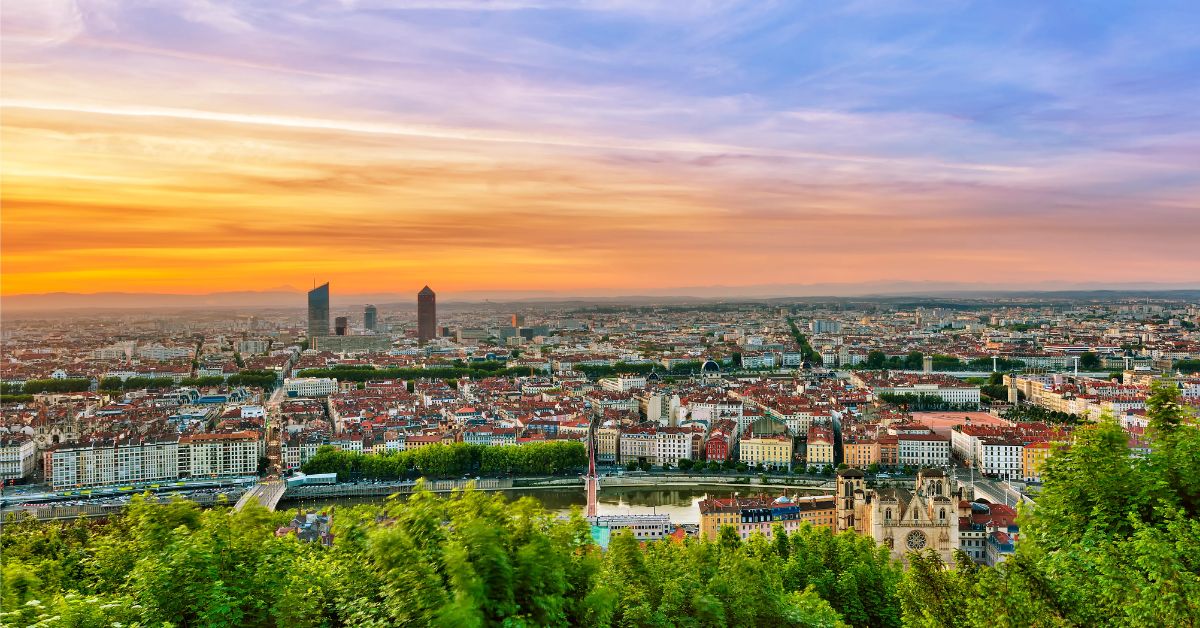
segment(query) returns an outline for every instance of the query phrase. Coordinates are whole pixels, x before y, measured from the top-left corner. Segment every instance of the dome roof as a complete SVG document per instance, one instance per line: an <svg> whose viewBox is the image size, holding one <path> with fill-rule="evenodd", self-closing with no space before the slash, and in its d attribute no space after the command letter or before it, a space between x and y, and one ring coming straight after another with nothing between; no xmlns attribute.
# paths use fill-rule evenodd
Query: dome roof
<svg viewBox="0 0 1200 628"><path fill-rule="evenodd" d="M719 372L720 368L718 364L713 360L709 359L704 362L701 368L701 372Z"/></svg>

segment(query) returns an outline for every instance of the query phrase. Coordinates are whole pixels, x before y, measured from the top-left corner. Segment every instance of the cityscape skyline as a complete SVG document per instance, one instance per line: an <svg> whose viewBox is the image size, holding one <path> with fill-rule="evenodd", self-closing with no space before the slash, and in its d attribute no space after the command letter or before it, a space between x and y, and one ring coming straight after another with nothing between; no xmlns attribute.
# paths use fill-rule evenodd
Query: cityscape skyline
<svg viewBox="0 0 1200 628"><path fill-rule="evenodd" d="M737 300L755 301L789 299L992 298L1006 295L1025 298L1105 299L1117 295L1151 298L1190 298L1200 291L1200 283L1170 283L1088 284L1046 283L1031 285L1009 285L921 282L872 282L860 284L824 284L753 286L706 286L626 292L616 289L592 293L519 290L476 291L439 293L439 298L453 304L589 302L603 303L673 302ZM293 308L306 290L281 287L274 290L249 290L208 293L54 293L5 296L4 307L8 313L28 313L90 309L166 309ZM408 307L412 292L344 292L331 293L330 306L341 308L375 305Z"/></svg>
<svg viewBox="0 0 1200 628"><path fill-rule="evenodd" d="M1200 275L1200 256L1187 254L1199 229L1195 86L1198 54L1186 2L1137 7L1102 2L1086 15L1036 3L1001 9L948 3L862 3L824 7L741 4L504 3L405 4L387 8L341 3L308 6L204 2L176 11L161 6L72 2L5 2L3 17L3 295L107 291L205 293L284 285L303 286L316 273L352 293L435 282L444 293L521 289L578 294L643 292L681 286L867 282L894 279L948 282L1184 282Z"/></svg>
<svg viewBox="0 0 1200 628"><path fill-rule="evenodd" d="M0 626L822 626L847 628L1200 625L1200 76L1200 2L875 0L841 2L722 0L2 0L0 29Z"/></svg>

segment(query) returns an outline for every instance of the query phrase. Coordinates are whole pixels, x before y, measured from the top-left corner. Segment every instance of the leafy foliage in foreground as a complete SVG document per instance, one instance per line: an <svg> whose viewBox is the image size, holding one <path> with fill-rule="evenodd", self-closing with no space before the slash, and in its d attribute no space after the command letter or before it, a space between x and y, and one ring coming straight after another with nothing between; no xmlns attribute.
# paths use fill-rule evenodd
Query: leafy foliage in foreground
<svg viewBox="0 0 1200 628"><path fill-rule="evenodd" d="M737 539L639 544L629 533L615 535L607 553L593 544L589 525L577 514L567 520L548 513L530 498L508 503L501 496L469 491L444 500L425 492L381 506L359 506L335 511L335 545L324 547L273 534L289 515L252 508L236 514L222 507L204 511L183 500L162 507L136 499L127 514L108 523L41 524L28 520L5 526L3 616L5 625L85 626L110 624L191 626L612 625L843 626L842 613L865 625L898 626L900 606L893 593L900 570L868 539L807 526L789 537Z"/></svg>

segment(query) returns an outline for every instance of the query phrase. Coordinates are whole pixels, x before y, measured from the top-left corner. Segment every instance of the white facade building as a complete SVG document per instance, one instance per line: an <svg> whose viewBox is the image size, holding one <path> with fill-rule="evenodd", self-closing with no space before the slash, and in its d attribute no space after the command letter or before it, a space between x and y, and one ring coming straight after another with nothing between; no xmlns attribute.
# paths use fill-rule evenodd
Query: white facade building
<svg viewBox="0 0 1200 628"><path fill-rule="evenodd" d="M253 431L230 433L206 433L180 437L179 441L178 472L180 476L191 477L214 477L244 475L253 475L257 473L259 460L265 454L265 446L260 434Z"/></svg>
<svg viewBox="0 0 1200 628"><path fill-rule="evenodd" d="M307 377L303 378L286 378L284 384L285 393L290 397L318 397L330 395L338 391L338 381L333 378L326 378Z"/></svg>
<svg viewBox="0 0 1200 628"><path fill-rule="evenodd" d="M671 533L673 528L668 515L642 514L631 514L629 515L602 515L593 518L589 517L589 522L596 526L609 529L614 533L620 530L629 530L638 541L661 540Z"/></svg>
<svg viewBox="0 0 1200 628"><path fill-rule="evenodd" d="M171 435L159 439L145 438L97 440L86 444L70 443L53 450L47 457L50 467L47 474L54 489L118 485L174 479L179 475L178 441Z"/></svg>
<svg viewBox="0 0 1200 628"><path fill-rule="evenodd" d="M669 464L677 467L680 459L692 459L692 431L684 429L667 427L659 429L656 435L656 446L655 465Z"/></svg>
<svg viewBox="0 0 1200 628"><path fill-rule="evenodd" d="M769 353L746 354L741 357L741 366L746 369L773 368L776 366L774 353Z"/></svg>
<svg viewBox="0 0 1200 628"><path fill-rule="evenodd" d="M636 389L643 388L647 385L647 380L645 376L635 375L623 375L618 377L601 379L599 383L604 390L620 392L627 392Z"/></svg>
<svg viewBox="0 0 1200 628"><path fill-rule="evenodd" d="M193 348L185 346L181 347L177 346L170 347L159 344L150 344L141 346L136 349L136 353L140 358L159 361L167 361L177 359L190 359L193 355Z"/></svg>
<svg viewBox="0 0 1200 628"><path fill-rule="evenodd" d="M678 416L681 402L679 395L675 394L652 394L647 397L646 412L647 421L663 426L674 424Z"/></svg>
<svg viewBox="0 0 1200 628"><path fill-rule="evenodd" d="M107 347L97 348L92 351L92 358L100 360L126 360L132 358L135 346L135 341L124 341L126 342L117 343Z"/></svg>
<svg viewBox="0 0 1200 628"><path fill-rule="evenodd" d="M256 355L266 353L269 347L269 341L260 339L247 339L239 342L238 347L238 352L242 355Z"/></svg>
<svg viewBox="0 0 1200 628"><path fill-rule="evenodd" d="M933 432L928 434L899 434L897 446L897 460L900 465L908 465L920 467L942 467L950 465L950 457L951 447L950 439L942 437Z"/></svg>
<svg viewBox="0 0 1200 628"><path fill-rule="evenodd" d="M240 415L242 419L253 418L265 418L266 414L265 407L258 405L248 405L240 407Z"/></svg>
<svg viewBox="0 0 1200 628"><path fill-rule="evenodd" d="M1024 447L1022 442L1001 436L983 435L972 435L956 429L951 431L953 449L963 459L972 463L975 468L985 475L1001 477L1012 480L1023 479Z"/></svg>
<svg viewBox="0 0 1200 628"><path fill-rule="evenodd" d="M937 384L923 383L897 386L885 388L877 388L873 390L876 395L889 393L899 395L907 394L920 396L925 395L938 397L947 403L964 404L980 404L980 387L965 385L961 386L945 387Z"/></svg>
<svg viewBox="0 0 1200 628"><path fill-rule="evenodd" d="M23 434L15 434L13 435L0 435L0 482L28 477L33 473L36 467L37 445L30 436Z"/></svg>
<svg viewBox="0 0 1200 628"><path fill-rule="evenodd" d="M995 475L1011 480L1020 480L1023 476L1023 445L1018 441L1011 441L1003 438L981 437L976 464L984 475Z"/></svg>
<svg viewBox="0 0 1200 628"><path fill-rule="evenodd" d="M340 450L359 453L363 453L364 447L362 437L338 437L331 439L329 444Z"/></svg>

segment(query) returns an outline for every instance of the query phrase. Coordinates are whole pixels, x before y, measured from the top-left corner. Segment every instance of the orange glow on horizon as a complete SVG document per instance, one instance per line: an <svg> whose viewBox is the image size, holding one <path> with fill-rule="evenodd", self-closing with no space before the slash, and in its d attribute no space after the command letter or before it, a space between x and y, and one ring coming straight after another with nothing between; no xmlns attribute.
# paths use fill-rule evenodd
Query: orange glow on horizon
<svg viewBox="0 0 1200 628"><path fill-rule="evenodd" d="M754 286L905 281L1030 284L1041 282L1194 282L1200 275L1200 257L1193 254L1199 189L1176 153L1072 149L1033 151L986 125L934 112L774 104L754 93L700 94L700 79L672 85L642 76L600 75L587 81L552 65L539 45L496 50L489 30L457 31L463 42L426 38L403 17L378 30L350 9L330 6L329 38L289 36L282 30L312 28L319 20L278 23L240 8L153 14L167 29L161 33L120 17L129 7L48 2L6 10L0 133L0 295L108 291L189 294L308 286L314 278L332 282L340 294L404 292L428 283L441 292L520 290L571 294L624 293L696 286ZM545 45L568 61L607 69L630 65ZM413 49L389 55L397 27L412 40Z"/></svg>

